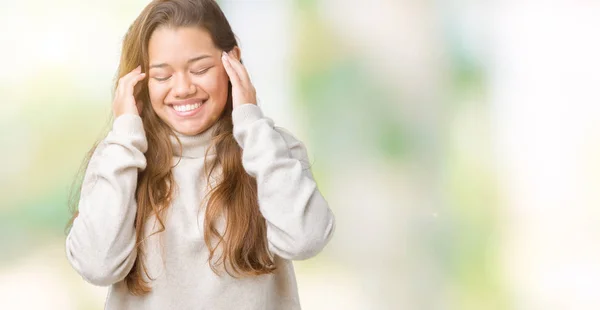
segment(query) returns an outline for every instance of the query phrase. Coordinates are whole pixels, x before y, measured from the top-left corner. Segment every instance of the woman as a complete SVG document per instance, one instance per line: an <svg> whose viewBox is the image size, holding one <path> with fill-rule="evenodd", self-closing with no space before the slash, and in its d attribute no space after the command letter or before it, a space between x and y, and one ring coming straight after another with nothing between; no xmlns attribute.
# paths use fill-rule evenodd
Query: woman
<svg viewBox="0 0 600 310"><path fill-rule="evenodd" d="M74 269L91 284L110 286L105 309L300 309L292 260L308 259L320 252L330 239L335 228L334 216L313 179L304 145L286 130L275 126L256 104L255 90L241 61L241 53L229 24L217 4L210 0L164 0L151 2L133 23L125 35L113 105L114 120L111 132L91 151L66 244L67 257Z"/></svg>

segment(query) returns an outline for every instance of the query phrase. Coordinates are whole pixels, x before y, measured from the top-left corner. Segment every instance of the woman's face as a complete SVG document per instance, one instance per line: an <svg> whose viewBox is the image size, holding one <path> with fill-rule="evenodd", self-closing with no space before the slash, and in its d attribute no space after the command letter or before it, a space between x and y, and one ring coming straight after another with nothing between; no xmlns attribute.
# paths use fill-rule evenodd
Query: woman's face
<svg viewBox="0 0 600 310"><path fill-rule="evenodd" d="M174 130L184 135L196 135L211 127L218 119L224 108L227 100L229 79L221 61L221 50L215 47L209 33L202 28L190 27L184 27L174 28L161 26L154 31L149 40L149 60L148 85L151 104L158 116Z"/></svg>

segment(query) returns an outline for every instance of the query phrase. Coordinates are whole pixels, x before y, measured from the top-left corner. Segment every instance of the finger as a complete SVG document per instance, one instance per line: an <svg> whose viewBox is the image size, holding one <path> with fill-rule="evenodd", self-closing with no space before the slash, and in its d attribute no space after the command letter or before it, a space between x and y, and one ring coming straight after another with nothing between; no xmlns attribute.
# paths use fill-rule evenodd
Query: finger
<svg viewBox="0 0 600 310"><path fill-rule="evenodd" d="M126 95L130 95L132 96L135 94L134 89L137 85L142 85L137 83L144 79L146 75L145 73L138 73L138 75L130 78L127 82L126 82L124 91Z"/></svg>
<svg viewBox="0 0 600 310"><path fill-rule="evenodd" d="M136 78L134 77L141 72L141 66L139 66L134 69L120 78L118 82L117 89L117 94L124 94L124 91L129 82L132 78Z"/></svg>
<svg viewBox="0 0 600 310"><path fill-rule="evenodd" d="M232 86L237 87L239 87L241 84L240 78L235 70L232 66L229 58L225 52L223 52L222 60L224 68L225 68L226 72L228 75L232 84Z"/></svg>
<svg viewBox="0 0 600 310"><path fill-rule="evenodd" d="M128 73L124 75L121 79L125 80L129 80L129 79L134 77L141 73L141 66L139 66L137 67Z"/></svg>
<svg viewBox="0 0 600 310"><path fill-rule="evenodd" d="M232 52L228 53L227 52L227 57L230 63L238 75L241 81L248 84L250 83L250 80L249 75L245 67L238 59L234 57Z"/></svg>
<svg viewBox="0 0 600 310"><path fill-rule="evenodd" d="M134 83L133 95L136 96L140 93L144 84L144 82L142 82L146 79L147 75L146 73L140 73L133 83Z"/></svg>

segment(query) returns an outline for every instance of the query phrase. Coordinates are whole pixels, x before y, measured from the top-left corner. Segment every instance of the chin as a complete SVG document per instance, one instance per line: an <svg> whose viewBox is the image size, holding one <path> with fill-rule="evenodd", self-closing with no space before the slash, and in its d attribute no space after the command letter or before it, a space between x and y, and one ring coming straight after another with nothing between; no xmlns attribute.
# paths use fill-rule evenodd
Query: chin
<svg viewBox="0 0 600 310"><path fill-rule="evenodd" d="M201 126L203 127L197 126L193 127L179 126L171 126L173 130L179 133L184 135L191 136L197 135L203 132L207 129L206 126Z"/></svg>

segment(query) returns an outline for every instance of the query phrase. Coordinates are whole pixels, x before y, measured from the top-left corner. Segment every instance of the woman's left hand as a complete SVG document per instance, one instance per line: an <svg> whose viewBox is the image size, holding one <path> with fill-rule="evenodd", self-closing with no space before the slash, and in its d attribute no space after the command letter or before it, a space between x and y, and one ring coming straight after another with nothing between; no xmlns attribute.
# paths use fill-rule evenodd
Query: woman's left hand
<svg viewBox="0 0 600 310"><path fill-rule="evenodd" d="M232 99L233 109L242 104L256 104L256 92L254 87L250 80L247 70L241 62L233 56L232 52L229 53L223 52L222 57L223 65L229 77L232 84Z"/></svg>

